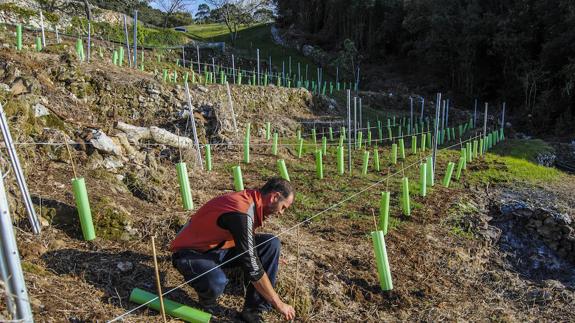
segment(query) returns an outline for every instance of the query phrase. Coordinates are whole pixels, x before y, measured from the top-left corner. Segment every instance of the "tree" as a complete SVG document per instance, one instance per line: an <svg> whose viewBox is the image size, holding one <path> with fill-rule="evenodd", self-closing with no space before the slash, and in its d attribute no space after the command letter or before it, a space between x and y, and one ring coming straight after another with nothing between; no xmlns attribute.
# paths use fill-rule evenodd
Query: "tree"
<svg viewBox="0 0 575 323"><path fill-rule="evenodd" d="M225 24L231 35L232 43L236 41L240 25L249 24L253 22L255 12L263 8L269 7L271 4L271 0L206 0L215 8L212 13L216 12L219 20Z"/></svg>
<svg viewBox="0 0 575 323"><path fill-rule="evenodd" d="M169 18L176 12L186 12L189 5L193 4L193 0L154 0L154 3L160 8L163 13L164 17L164 28L167 28Z"/></svg>
<svg viewBox="0 0 575 323"><path fill-rule="evenodd" d="M197 12L195 16L197 21L203 22L205 23L210 17L211 10L209 6L207 4L203 3L198 6Z"/></svg>

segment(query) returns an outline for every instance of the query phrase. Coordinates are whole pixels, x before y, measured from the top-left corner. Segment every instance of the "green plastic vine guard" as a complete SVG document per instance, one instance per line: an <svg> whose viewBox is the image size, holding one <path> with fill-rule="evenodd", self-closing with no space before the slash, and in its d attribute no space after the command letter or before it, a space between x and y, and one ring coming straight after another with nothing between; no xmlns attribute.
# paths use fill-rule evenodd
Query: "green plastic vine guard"
<svg viewBox="0 0 575 323"><path fill-rule="evenodd" d="M433 165L433 161L431 156L429 157L427 157L427 171L426 169L427 177L427 185L431 187L434 186L434 182Z"/></svg>
<svg viewBox="0 0 575 323"><path fill-rule="evenodd" d="M412 144L412 154L417 154L417 138L414 134L411 139L412 139L411 146Z"/></svg>
<svg viewBox="0 0 575 323"><path fill-rule="evenodd" d="M275 131L273 135L272 148L272 154L275 156L277 156L278 152L278 133L276 132Z"/></svg>
<svg viewBox="0 0 575 323"><path fill-rule="evenodd" d="M246 164L250 162L250 134L251 124L249 123L247 123L245 136L244 141L244 163L246 163Z"/></svg>
<svg viewBox="0 0 575 323"><path fill-rule="evenodd" d="M266 122L266 140L270 140L271 138L271 124L270 122Z"/></svg>
<svg viewBox="0 0 575 323"><path fill-rule="evenodd" d="M322 152L324 156L327 156L327 138L324 136L322 136Z"/></svg>
<svg viewBox="0 0 575 323"><path fill-rule="evenodd" d="M358 150L362 148L362 141L363 133L360 131L361 132L357 133L357 136L356 149L358 149Z"/></svg>
<svg viewBox="0 0 575 323"><path fill-rule="evenodd" d="M280 175L282 178L288 181L290 181L290 179L286 165L284 159L281 159L277 160L277 163Z"/></svg>
<svg viewBox="0 0 575 323"><path fill-rule="evenodd" d="M405 160L405 149L404 140L405 139L401 138L399 140L399 157L403 160Z"/></svg>
<svg viewBox="0 0 575 323"><path fill-rule="evenodd" d="M167 314L183 320L187 322L198 323L206 323L211 321L211 314L189 307L165 298L163 298L164 309ZM161 311L159 298L155 294L136 288L132 290L129 299L130 301L139 304L147 304L147 306L157 311ZM155 299L154 302L150 300Z"/></svg>
<svg viewBox="0 0 575 323"><path fill-rule="evenodd" d="M464 164L465 164L465 158L460 156L456 173L456 180L458 180L460 179Z"/></svg>
<svg viewBox="0 0 575 323"><path fill-rule="evenodd" d="M391 163L394 165L398 164L397 163L397 144L393 143L395 144L392 144L391 157Z"/></svg>
<svg viewBox="0 0 575 323"><path fill-rule="evenodd" d="M193 209L193 202L192 197L187 170L186 164L184 162L176 163L176 168L177 174L183 206L184 210L189 210Z"/></svg>
<svg viewBox="0 0 575 323"><path fill-rule="evenodd" d="M88 241L92 240L96 238L96 236L93 224L88 196L84 178L73 178L72 181L72 186L77 208L80 221L81 229L83 234L84 240Z"/></svg>
<svg viewBox="0 0 575 323"><path fill-rule="evenodd" d="M22 42L22 25L20 24L19 23L16 27L17 34L16 41L16 49L19 51L21 51L23 47Z"/></svg>
<svg viewBox="0 0 575 323"><path fill-rule="evenodd" d="M424 197L426 196L427 188L427 167L426 163L421 163L420 166L420 194L423 198Z"/></svg>
<svg viewBox="0 0 575 323"><path fill-rule="evenodd" d="M409 190L409 181L407 177L403 177L402 182L402 208L403 214L408 216L411 215L410 195Z"/></svg>
<svg viewBox="0 0 575 323"><path fill-rule="evenodd" d="M233 167L233 173L234 183L234 187L235 191L240 191L244 190L243 178L242 177L241 167L238 165Z"/></svg>
<svg viewBox="0 0 575 323"><path fill-rule="evenodd" d="M390 192L382 192L381 194L380 205L379 213L380 219L380 228L384 235L386 235L388 231L389 214L390 206Z"/></svg>
<svg viewBox="0 0 575 323"><path fill-rule="evenodd" d="M123 46L120 46L119 49L119 66L123 66L124 56L124 50Z"/></svg>
<svg viewBox="0 0 575 323"><path fill-rule="evenodd" d="M206 161L206 165L207 171L211 171L212 169L212 161L211 150L211 146L208 144L207 143L205 147Z"/></svg>
<svg viewBox="0 0 575 323"><path fill-rule="evenodd" d="M377 172L381 171L380 170L380 163L379 154L377 146L375 146L374 149L374 154L373 152L374 160L374 170Z"/></svg>
<svg viewBox="0 0 575 323"><path fill-rule="evenodd" d="M370 152L368 151L364 151L363 154L362 175L367 175L368 168L369 162L369 158Z"/></svg>
<svg viewBox="0 0 575 323"><path fill-rule="evenodd" d="M455 164L453 162L449 162L447 168L443 181L443 186L447 188L449 187L451 180L451 179Z"/></svg>
<svg viewBox="0 0 575 323"><path fill-rule="evenodd" d="M426 144L426 136L425 134L421 134L421 149L420 147L421 152L425 152Z"/></svg>
<svg viewBox="0 0 575 323"><path fill-rule="evenodd" d="M461 148L461 156L459 157L463 158L464 162L463 163L463 167L464 171L466 169L467 161L467 150L465 148Z"/></svg>
<svg viewBox="0 0 575 323"><path fill-rule="evenodd" d="M317 150L315 151L316 169L316 174L318 178L319 179L323 179L323 167L322 156L322 152L321 150Z"/></svg>
<svg viewBox="0 0 575 323"><path fill-rule="evenodd" d="M303 138L299 138L298 141L298 148L297 157L300 158L302 157L303 149Z"/></svg>
<svg viewBox="0 0 575 323"><path fill-rule="evenodd" d="M330 125L329 130L329 140L332 141L334 140L333 131L333 129Z"/></svg>
<svg viewBox="0 0 575 323"><path fill-rule="evenodd" d="M388 291L393 289L392 277L387 254L383 231L375 231L371 232L378 273L381 290Z"/></svg>
<svg viewBox="0 0 575 323"><path fill-rule="evenodd" d="M338 171L339 175L343 175L345 170L344 163L344 149L343 145L339 145L337 149L337 163Z"/></svg>
<svg viewBox="0 0 575 323"><path fill-rule="evenodd" d="M41 39L40 37L36 37L36 41L35 46L37 52L43 51L42 50L42 44Z"/></svg>
<svg viewBox="0 0 575 323"><path fill-rule="evenodd" d="M316 130L314 127L312 130L312 141L314 145L317 145Z"/></svg>

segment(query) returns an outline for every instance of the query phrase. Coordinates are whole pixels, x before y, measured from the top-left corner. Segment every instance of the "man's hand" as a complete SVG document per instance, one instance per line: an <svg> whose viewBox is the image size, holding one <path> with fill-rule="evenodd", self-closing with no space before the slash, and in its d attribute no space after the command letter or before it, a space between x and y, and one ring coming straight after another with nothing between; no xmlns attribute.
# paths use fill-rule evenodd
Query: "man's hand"
<svg viewBox="0 0 575 323"><path fill-rule="evenodd" d="M279 313L283 315L286 320L293 320L295 317L295 311L293 307L292 306L281 301L278 303L276 309Z"/></svg>

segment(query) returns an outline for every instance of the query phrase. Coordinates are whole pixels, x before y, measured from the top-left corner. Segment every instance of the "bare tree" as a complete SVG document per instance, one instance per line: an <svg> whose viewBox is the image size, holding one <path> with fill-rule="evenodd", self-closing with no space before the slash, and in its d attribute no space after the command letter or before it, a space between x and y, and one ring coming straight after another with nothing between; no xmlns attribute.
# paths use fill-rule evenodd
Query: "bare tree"
<svg viewBox="0 0 575 323"><path fill-rule="evenodd" d="M164 14L164 28L168 27L167 26L168 20L171 15L177 12L187 11L188 7L195 2L192 0L152 0L160 9Z"/></svg>
<svg viewBox="0 0 575 323"><path fill-rule="evenodd" d="M269 0L207 0L206 2L213 6L212 13L217 13L218 17L227 27L231 35L232 42L236 41L239 28L243 24L249 24L253 21L254 13L260 9L268 7L272 2Z"/></svg>

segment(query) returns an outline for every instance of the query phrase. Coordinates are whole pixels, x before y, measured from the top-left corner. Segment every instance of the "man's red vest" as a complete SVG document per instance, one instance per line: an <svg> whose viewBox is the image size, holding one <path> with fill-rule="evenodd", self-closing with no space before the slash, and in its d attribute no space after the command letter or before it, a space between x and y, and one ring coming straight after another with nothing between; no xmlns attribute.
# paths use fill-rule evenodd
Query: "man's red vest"
<svg viewBox="0 0 575 323"><path fill-rule="evenodd" d="M263 212L262 197L260 192L256 190L243 190L243 191L226 194L212 199L206 203L198 210L193 214L188 222L180 231L170 245L170 250L174 252L183 249L192 249L201 252L209 250L219 245L220 243L225 242L221 248L225 249L234 247L235 245L233 237L229 231L221 228L217 224L217 220L221 214L232 212L238 212L246 214L253 217L253 228L254 230L262 225L263 219Z"/></svg>

